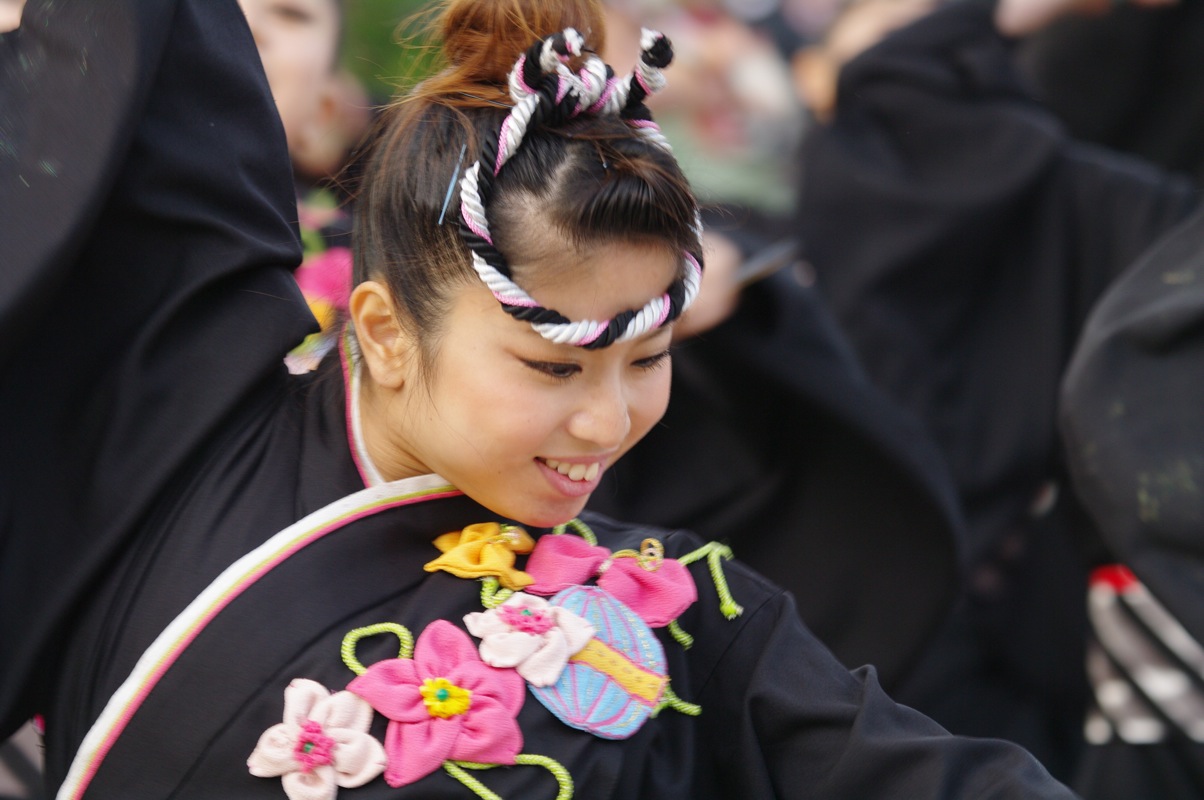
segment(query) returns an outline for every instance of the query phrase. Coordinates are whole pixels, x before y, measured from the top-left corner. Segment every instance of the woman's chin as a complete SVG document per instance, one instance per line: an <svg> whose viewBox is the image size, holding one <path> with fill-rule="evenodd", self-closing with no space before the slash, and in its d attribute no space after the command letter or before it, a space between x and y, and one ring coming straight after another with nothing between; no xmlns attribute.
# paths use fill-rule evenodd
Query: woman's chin
<svg viewBox="0 0 1204 800"><path fill-rule="evenodd" d="M560 503L553 507L528 508L514 509L509 513L504 515L522 525L533 528L552 528L569 522L576 518L584 508L590 496L586 495L569 504Z"/></svg>

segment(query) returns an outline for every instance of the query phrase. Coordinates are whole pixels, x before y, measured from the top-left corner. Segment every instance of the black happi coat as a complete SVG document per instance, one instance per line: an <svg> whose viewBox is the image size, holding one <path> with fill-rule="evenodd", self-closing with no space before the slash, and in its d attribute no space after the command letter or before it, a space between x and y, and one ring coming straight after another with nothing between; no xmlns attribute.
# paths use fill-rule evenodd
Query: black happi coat
<svg viewBox="0 0 1204 800"><path fill-rule="evenodd" d="M300 677L340 690L352 676L338 648L348 630L379 622L399 623L418 635L432 619L452 622L481 607L478 582L424 571L434 537L495 516L431 477L366 489L350 443L346 383L337 359L307 377L288 377L282 356L314 327L289 272L299 257L283 137L244 22L234 0L148 0L106 3L33 1L18 35L0 43L0 124L6 146L0 156L0 247L7 254L0 300L0 362L11 379L0 384L0 407L9 421L0 448L0 734L37 712L45 716L48 785L71 781L69 797L279 798L281 780L251 776L245 763L262 732L281 721L284 688ZM697 718L666 709L629 739L611 742L563 725L528 694L519 715L524 752L549 756L568 768L580 797L1069 797L1025 752L999 743L957 739L882 694L871 669L849 674L800 623L789 595L734 561L724 571L743 615L727 620L705 564L691 566L700 599L680 619L696 643L687 651L659 630L676 695L703 708ZM439 770L399 790L379 779L339 793L348 797L467 797L469 790ZM557 788L546 771L528 766L483 772L481 779L505 798L553 797ZM591 518L603 545L635 548L650 531ZM346 513L289 546L289 533L348 494ZM355 654L367 666L396 655L396 645L381 635L362 641ZM659 532L670 557L697 547L692 534Z"/></svg>
<svg viewBox="0 0 1204 800"><path fill-rule="evenodd" d="M950 4L890 36L848 63L840 75L835 119L808 132L802 152L799 230L823 293L874 381L921 422L936 441L951 468L967 516L971 567L967 598L940 646L900 695L959 732L1016 737L1068 775L1086 693L1083 666L1085 564L1099 548L1065 479L1055 423L1056 387L1088 310L1103 290L1153 239L1190 213L1198 199L1193 185L1126 157L1072 141L1052 114L1035 102L1016 72L1011 45L994 29L992 3L973 0Z"/></svg>
<svg viewBox="0 0 1204 800"><path fill-rule="evenodd" d="M1128 567L1194 643L1185 643L1182 635L1138 633L1128 645L1144 646L1141 639L1149 639L1183 684L1182 692L1145 694L1140 674L1119 661L1122 677L1168 732L1153 743L1128 743L1122 726L1089 749L1078 785L1087 796L1109 800L1132 797L1195 798L1204 795L1204 713L1200 712L1204 689L1200 655L1204 632L1204 503L1200 491L1200 472L1204 465L1204 429L1200 421L1204 351L1201 322L1204 315L1204 214L1198 213L1160 241L1113 285L1092 313L1064 382L1061 415L1066 448L1076 485L1113 557ZM1175 711L1190 712L1190 723L1175 719Z"/></svg>

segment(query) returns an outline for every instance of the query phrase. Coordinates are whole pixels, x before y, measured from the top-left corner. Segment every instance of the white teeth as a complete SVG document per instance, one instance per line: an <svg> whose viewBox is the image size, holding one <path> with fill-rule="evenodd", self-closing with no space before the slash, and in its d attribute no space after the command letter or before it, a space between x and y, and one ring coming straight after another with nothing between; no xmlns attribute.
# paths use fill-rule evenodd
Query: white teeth
<svg viewBox="0 0 1204 800"><path fill-rule="evenodd" d="M549 467L554 469L561 474L575 481L591 481L596 478L600 470L600 465L596 462L587 465L583 464L571 464L565 463L552 459L544 459L544 461Z"/></svg>

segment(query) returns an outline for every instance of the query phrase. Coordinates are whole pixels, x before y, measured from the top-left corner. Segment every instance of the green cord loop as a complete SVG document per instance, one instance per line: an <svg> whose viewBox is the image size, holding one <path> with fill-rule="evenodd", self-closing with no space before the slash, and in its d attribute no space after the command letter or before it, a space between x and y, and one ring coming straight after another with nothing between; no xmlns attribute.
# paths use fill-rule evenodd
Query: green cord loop
<svg viewBox="0 0 1204 800"><path fill-rule="evenodd" d="M566 533L570 528L590 544L596 546L598 543L597 538L592 529L578 518L574 518L568 522L555 526L552 530L552 534L559 535Z"/></svg>
<svg viewBox="0 0 1204 800"><path fill-rule="evenodd" d="M499 796L466 771L491 769L502 765L450 760L443 763L445 770L483 800L503 800ZM533 754L518 754L515 758L515 765L541 766L548 770L557 781L559 789L555 800L571 800L574 789L572 777L565 767L550 757Z"/></svg>
<svg viewBox="0 0 1204 800"><path fill-rule="evenodd" d="M515 594L514 590L506 588L501 588L499 579L494 576L489 576L481 579L481 603L487 609L492 609L498 607Z"/></svg>
<svg viewBox="0 0 1204 800"><path fill-rule="evenodd" d="M368 670L359 661L356 655L356 647L359 640L366 637L383 633L394 633L400 641L398 658L412 658L414 642L411 632L401 624L386 622L355 629L346 634L342 642L340 650L343 661L351 671L358 675L364 675Z"/></svg>
<svg viewBox="0 0 1204 800"><path fill-rule="evenodd" d="M722 559L730 560L734 558L734 554L730 547L717 542L711 542L677 560L685 566L704 557L708 560L708 567L720 601L720 610L727 619L734 619L743 613L743 608L736 602L729 589L722 567Z"/></svg>

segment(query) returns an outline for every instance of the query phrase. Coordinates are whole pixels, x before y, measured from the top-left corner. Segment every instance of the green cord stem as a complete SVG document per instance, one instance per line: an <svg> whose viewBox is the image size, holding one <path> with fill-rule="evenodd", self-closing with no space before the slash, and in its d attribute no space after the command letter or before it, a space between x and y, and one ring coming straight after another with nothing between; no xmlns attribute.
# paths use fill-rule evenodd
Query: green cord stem
<svg viewBox="0 0 1204 800"><path fill-rule="evenodd" d="M541 766L548 770L557 781L559 790L555 800L571 800L574 789L572 777L566 768L558 762L548 757L535 754L518 754L515 758L515 765ZM503 800L497 795L465 770L485 770L505 765L460 761L446 761L443 766L446 771L461 782L483 800Z"/></svg>
<svg viewBox="0 0 1204 800"><path fill-rule="evenodd" d="M678 620L674 619L668 624L667 629L671 636L685 649L691 648L694 642L694 638L680 626Z"/></svg>
<svg viewBox="0 0 1204 800"><path fill-rule="evenodd" d="M699 716L702 712L701 706L697 704L687 702L678 697L673 691L670 686L666 685L662 699L660 703L655 710L653 716L656 716L662 709L669 708L688 716Z"/></svg>
<svg viewBox="0 0 1204 800"><path fill-rule="evenodd" d="M720 610L729 621L737 617L743 612L743 608L736 602L728 587L722 566L722 559L730 560L735 558L731 548L718 542L711 542L677 560L684 565L688 565L705 557L708 562L708 567L720 601Z"/></svg>
<svg viewBox="0 0 1204 800"><path fill-rule="evenodd" d="M411 632L401 624L386 622L355 629L346 634L342 642L340 650L343 661L351 671L358 675L363 675L368 671L356 657L356 647L359 640L366 637L383 633L392 633L396 635L400 642L398 658L412 658L414 642Z"/></svg>
<svg viewBox="0 0 1204 800"><path fill-rule="evenodd" d="M584 539L591 545L598 545L597 538L592 529L578 518L574 518L567 523L555 526L552 530L552 534L559 535L564 534L570 529Z"/></svg>
<svg viewBox="0 0 1204 800"><path fill-rule="evenodd" d="M493 576L489 576L481 579L482 584L481 593L481 603L487 609L493 609L502 604L516 593L512 590L507 588L501 588L499 579Z"/></svg>

